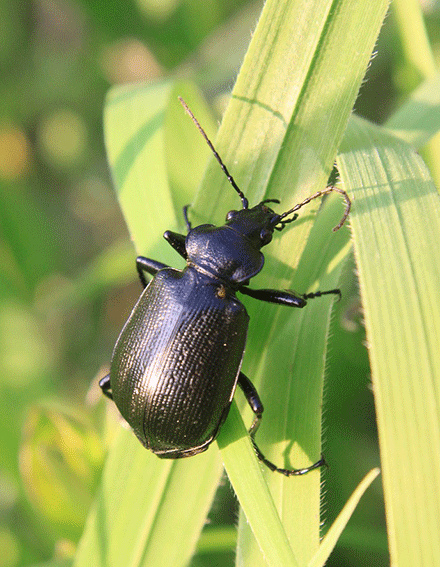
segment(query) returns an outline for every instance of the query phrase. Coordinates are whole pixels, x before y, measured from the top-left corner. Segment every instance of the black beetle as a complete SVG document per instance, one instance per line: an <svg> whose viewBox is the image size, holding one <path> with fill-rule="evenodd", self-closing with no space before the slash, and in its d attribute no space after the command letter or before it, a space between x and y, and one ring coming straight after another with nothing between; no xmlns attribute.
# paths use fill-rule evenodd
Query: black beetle
<svg viewBox="0 0 440 567"><path fill-rule="evenodd" d="M249 318L245 308L235 295L237 291L262 301L302 308L309 299L328 294L341 295L338 289L299 295L292 292L269 289L254 290L247 287L251 278L263 269L264 258L260 249L271 241L274 230L281 230L298 216L287 217L312 200L333 191L341 192L347 204L343 218L334 231L342 226L350 211L350 201L345 191L331 186L316 193L285 213L278 214L266 205L279 200L268 199L251 208L200 125L184 101L179 99L202 134L242 202L242 210L228 212L224 227L207 224L191 228L185 206L184 216L188 231L187 236L169 231L164 232L165 239L188 263L182 271L144 257L138 257L136 262L140 280L145 288L118 338L113 354L110 374L99 381L105 395L112 399L142 444L163 459L191 456L206 450L216 437L226 418L238 383L255 415L250 432L258 458L272 470L289 476L303 474L322 465L323 459L304 469L280 469L264 457L254 440L263 412L263 406L253 385L241 370ZM144 272L154 276L148 285Z"/></svg>

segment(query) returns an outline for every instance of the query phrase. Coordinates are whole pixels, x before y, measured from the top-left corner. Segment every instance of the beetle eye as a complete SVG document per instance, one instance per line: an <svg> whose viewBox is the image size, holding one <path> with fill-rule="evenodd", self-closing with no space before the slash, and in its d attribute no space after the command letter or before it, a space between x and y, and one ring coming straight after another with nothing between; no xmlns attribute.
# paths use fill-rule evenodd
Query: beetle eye
<svg viewBox="0 0 440 567"><path fill-rule="evenodd" d="M272 238L272 231L268 229L264 228L260 231L260 240L262 244L262 245L266 245L271 242Z"/></svg>
<svg viewBox="0 0 440 567"><path fill-rule="evenodd" d="M231 220L237 215L238 211L234 210L232 210L228 212L226 216L226 221L230 221Z"/></svg>

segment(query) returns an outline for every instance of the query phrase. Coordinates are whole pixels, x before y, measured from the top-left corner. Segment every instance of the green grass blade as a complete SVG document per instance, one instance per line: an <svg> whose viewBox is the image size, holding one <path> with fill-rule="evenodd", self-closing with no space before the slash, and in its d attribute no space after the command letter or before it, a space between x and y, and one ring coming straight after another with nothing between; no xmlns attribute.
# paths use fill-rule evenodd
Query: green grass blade
<svg viewBox="0 0 440 567"><path fill-rule="evenodd" d="M141 446L131 431L121 429L111 449L104 471L101 488L88 518L85 531L81 540L75 560L74 567L95 565L134 567L152 565L186 565L194 550L218 481L219 463L218 456L214 450L186 461L162 461Z"/></svg>
<svg viewBox="0 0 440 567"><path fill-rule="evenodd" d="M268 1L255 33L216 141L216 148L252 204L265 197L281 198L284 210L303 197L324 186L366 68L387 6L387 2L274 2ZM302 312L293 312L244 300L251 315L251 326L243 369L257 385L266 408L265 418L270 427L262 425L257 438L270 459L286 466L305 466L320 457L320 411L325 359L325 348L332 301L314 301ZM266 268L252 287L289 288L304 291L336 287L348 247L346 234L333 235L330 228L336 224L342 208L339 202L333 202L333 208L310 235L308 250L300 259L311 228L312 213L318 209L318 203L302 213L301 221L273 242L266 252ZM319 543L320 475L288 479L266 472L273 496L294 551L300 563L310 560ZM222 222L225 209L238 208L239 202L216 163L212 159L192 212L195 222L206 221ZM252 544L246 522L241 522L238 564L258 565L262 559L263 542ZM247 520L255 533L264 529L264 519L256 513L251 516L247 507ZM228 473L234 478L231 466L241 467L238 459L228 464ZM248 498L238 487L234 487L242 504Z"/></svg>
<svg viewBox="0 0 440 567"><path fill-rule="evenodd" d="M429 140L433 136L440 130L440 74L422 83L410 96L410 97L387 121L386 126L396 135L408 143L412 144L418 148L423 147Z"/></svg>
<svg viewBox="0 0 440 567"><path fill-rule="evenodd" d="M267 565L274 567L281 565L288 567L297 567L299 563L292 550L287 536L262 473L260 464L256 459L254 450L235 402L230 411L227 422L221 432L218 441L227 473L236 493L241 496L240 503L246 515L251 521L254 535L266 559ZM312 475L319 477L319 472L315 471ZM259 517L264 521L255 521Z"/></svg>
<svg viewBox="0 0 440 567"><path fill-rule="evenodd" d="M327 532L321 543L318 551L307 567L319 567L325 564L331 552L335 546L342 532L355 509L360 499L370 485L380 473L380 469L372 469L361 482L355 490L334 522L331 527Z"/></svg>
<svg viewBox="0 0 440 567"><path fill-rule="evenodd" d="M137 567L155 565L185 566L193 553L222 471L221 462L215 447L205 454L183 461L163 461L144 449L130 431L122 430L112 447L104 470L102 486L88 520L75 561L75 566ZM205 108L193 89L183 84L176 87L171 82L154 85L134 85L116 88L110 92L105 113L105 127L108 155L119 200L137 251L176 264L177 256L162 239L163 230L176 227L176 214L181 218L181 206L189 189L179 184L179 178L167 164L167 139L172 136L173 122L170 118L170 98L177 107L177 94L174 89L187 97L195 109L202 114ZM192 123L185 121L179 136L193 139L194 129ZM201 175L203 166L194 164L189 184L195 184ZM202 156L208 151L198 137L193 144L200 149ZM133 268L135 255L133 250Z"/></svg>
<svg viewBox="0 0 440 567"><path fill-rule="evenodd" d="M213 131L213 120L194 88L185 83L164 82L153 84L129 85L115 88L110 91L107 98L104 117L106 147L115 189L137 253L160 254L164 263L176 261L176 254L163 239L163 231L183 224L182 207L187 204L200 180L209 150L192 124L184 114L177 102L177 94L193 101L201 120L205 121L208 134Z"/></svg>
<svg viewBox="0 0 440 567"><path fill-rule="evenodd" d="M174 209L167 176L164 147L164 129L166 109L172 88L171 83L163 83L154 87L130 85L111 90L107 97L104 120L106 147L115 189L137 252L152 249L152 242L159 243L168 220L174 217ZM152 210L161 211L161 215L149 215L148 227L144 217Z"/></svg>
<svg viewBox="0 0 440 567"><path fill-rule="evenodd" d="M422 4L417 0L396 0L391 4L399 42L402 51L399 61L399 72L400 78L397 82L400 97L410 95L414 87L419 86L422 81L435 79L438 74L438 67L434 51L431 45L425 24ZM440 153L440 135L430 139L423 149L423 156L430 168L431 174L438 187L440 184L440 170L438 166L438 157ZM438 118L433 120L437 122Z"/></svg>
<svg viewBox="0 0 440 567"><path fill-rule="evenodd" d="M252 202L269 195L282 198L287 209L302 196L324 186L386 9L386 2L377 0L364 4L369 17L357 11L358 2L342 0L337 3L269 1L254 37L219 137L219 152ZM92 560L93 565L106 560L122 561L123 549L131 549L124 565L186 564L219 475L215 451L182 463L164 464L134 443L132 454L122 470L129 470L126 491L128 496L119 497L121 468L116 458L109 458L101 494L82 541L76 567ZM289 314L269 306L258 307L248 302L253 327L247 367L251 377L261 381L268 421L274 427L262 429L258 437L271 458L288 466L304 466L319 457L322 384L331 301L316 301L301 313ZM177 94L166 82L153 87L133 86L113 91L106 108L106 140L118 196L138 251L177 265L172 252L161 246L161 232L180 223L180 207L192 190L176 172L170 175L167 128L172 127L167 99ZM273 505L262 482L259 490L234 480L238 494L269 564L296 564L288 544L288 535L300 563L314 555L319 542L320 475L316 473L300 479L285 479L275 475L268 476L277 507L288 530L287 536L275 514L269 533L257 507L246 505L253 500L268 511ZM349 246L347 230L332 236L330 229L340 217L342 208L337 199L331 199L314 228L305 252L300 260L317 206L311 206L293 231L288 230L272 244L267 263L265 283L275 287L292 287L301 291L335 287ZM230 203L237 207L237 199L215 162L209 166L196 205L190 212L195 224L208 218L221 223ZM191 478L204 488L205 498L188 522L188 509L177 491L187 499L191 489L181 478ZM347 25L351 26L350 51L355 40L355 56L340 57L341 35L347 36ZM227 466L233 480L245 473L239 459L230 458ZM248 564L257 565L252 556L258 548L240 546L239 558L246 552ZM121 435L113 450L124 457L128 440ZM154 490L146 492L142 471L147 465ZM201 104L188 99L188 103L200 119ZM228 420L219 443L234 424ZM270 540L281 543L282 551L276 551ZM178 539L173 536L178 524L183 532ZM336 84L333 77L342 74L345 80ZM125 531L130 530L130 542L124 540ZM364 34L358 33L361 21L364 25ZM187 117L188 131L195 127Z"/></svg>
<svg viewBox="0 0 440 567"><path fill-rule="evenodd" d="M351 221L370 356L377 413L390 548L393 566L412 566L440 565L440 509L438 497L440 493L440 319L438 307L440 283L440 199L422 160L409 146L390 136L386 132L359 119L352 119L338 158L338 166L345 185L354 197Z"/></svg>
<svg viewBox="0 0 440 567"><path fill-rule="evenodd" d="M401 45L403 52L406 71L411 79L423 80L425 78L432 77L436 72L436 61L429 40L425 25L421 3L416 0L395 0L392 4L393 15L396 21L396 26L399 32Z"/></svg>
<svg viewBox="0 0 440 567"><path fill-rule="evenodd" d="M237 536L235 526L231 525L221 525L219 526L209 527L203 531L197 545L197 553L201 554L206 553L212 553L229 551L235 547Z"/></svg>

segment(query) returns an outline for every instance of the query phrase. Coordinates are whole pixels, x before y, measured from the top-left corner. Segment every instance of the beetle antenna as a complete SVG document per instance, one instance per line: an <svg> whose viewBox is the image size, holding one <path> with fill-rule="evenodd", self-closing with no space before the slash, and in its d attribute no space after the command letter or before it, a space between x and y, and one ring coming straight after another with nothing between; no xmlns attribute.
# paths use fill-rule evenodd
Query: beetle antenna
<svg viewBox="0 0 440 567"><path fill-rule="evenodd" d="M237 185L235 181L212 144L205 132L196 118L182 97L179 96L178 98L180 102L195 124L205 140L217 160L231 185L235 189L239 196L242 202L243 209L248 209L248 201L244 194Z"/></svg>
<svg viewBox="0 0 440 567"><path fill-rule="evenodd" d="M277 230L282 230L285 225L296 219L296 215L290 219L284 220L286 216L298 210L315 199L334 191L339 193L343 196L346 203L346 207L342 218L338 224L333 229L334 232L338 230L342 227L346 220L349 214L351 207L351 201L347 193L342 189L332 186L330 186L325 189L317 192L313 195L307 198L302 202L294 206L293 208L278 216L274 220L274 225L281 224L281 227Z"/></svg>

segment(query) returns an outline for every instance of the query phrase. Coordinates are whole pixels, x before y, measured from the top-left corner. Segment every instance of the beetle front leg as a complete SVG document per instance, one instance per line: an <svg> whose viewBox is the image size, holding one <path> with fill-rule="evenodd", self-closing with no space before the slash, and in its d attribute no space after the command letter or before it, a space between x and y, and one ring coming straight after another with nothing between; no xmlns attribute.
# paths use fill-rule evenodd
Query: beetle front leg
<svg viewBox="0 0 440 567"><path fill-rule="evenodd" d="M302 308L307 304L307 300L322 296L331 294L338 295L339 299L341 298L341 293L339 289L312 292L307 294L297 294L288 290L284 291L272 289L253 289L243 286L238 289L239 291L244 294L259 300L272 303L294 307Z"/></svg>
<svg viewBox="0 0 440 567"><path fill-rule="evenodd" d="M163 236L172 247L186 260L187 258L187 254L185 246L185 242L186 238L184 235L167 230Z"/></svg>
<svg viewBox="0 0 440 567"><path fill-rule="evenodd" d="M286 476L303 475L315 469L327 465L323 457L318 461L308 467L300 469L290 469L280 468L266 458L259 448L255 441L255 436L261 421L264 408L260 398L254 386L244 373L240 372L238 379L238 384L243 392L251 408L255 415L253 422L249 430L249 433L256 453L259 460L263 462L271 471L280 473Z"/></svg>
<svg viewBox="0 0 440 567"><path fill-rule="evenodd" d="M165 264L139 255L136 259L136 265L139 277L142 284L144 288L148 286L148 282L145 276L145 271L149 274L154 276L159 270L170 267Z"/></svg>
<svg viewBox="0 0 440 567"><path fill-rule="evenodd" d="M113 400L113 395L112 395L110 379L110 373L103 378L99 381L99 385L101 388L104 395L110 399Z"/></svg>

